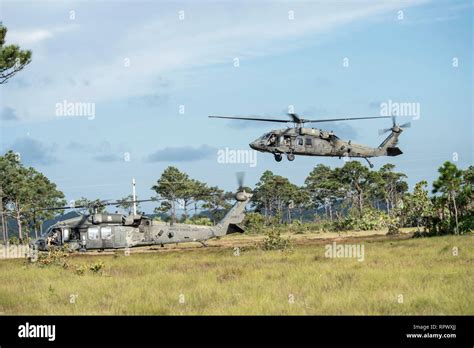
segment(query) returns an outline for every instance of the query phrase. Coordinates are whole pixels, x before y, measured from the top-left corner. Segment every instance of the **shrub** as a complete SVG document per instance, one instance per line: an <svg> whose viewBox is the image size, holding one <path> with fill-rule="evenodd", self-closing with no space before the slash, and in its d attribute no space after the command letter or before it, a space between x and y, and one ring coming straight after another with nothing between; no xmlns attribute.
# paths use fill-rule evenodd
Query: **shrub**
<svg viewBox="0 0 474 348"><path fill-rule="evenodd" d="M263 215L259 213L253 212L249 213L247 213L243 222L244 225L246 229L247 230L251 233L261 233L263 230L265 226L265 219Z"/></svg>
<svg viewBox="0 0 474 348"><path fill-rule="evenodd" d="M86 266L82 265L78 266L76 266L75 271L74 269L75 274L80 275L84 275L87 269Z"/></svg>
<svg viewBox="0 0 474 348"><path fill-rule="evenodd" d="M49 251L45 253L39 253L37 261L38 265L43 266L57 265L61 266L67 269L69 265L67 264L66 259L68 258L69 254L64 248L58 248Z"/></svg>
<svg viewBox="0 0 474 348"><path fill-rule="evenodd" d="M287 250L291 248L291 246L289 238L283 238L280 233L277 229L271 228L265 233L265 237L263 241L262 248L264 250Z"/></svg>
<svg viewBox="0 0 474 348"><path fill-rule="evenodd" d="M9 240L10 245L19 245L19 239L17 237L13 236L14 237L10 237Z"/></svg>
<svg viewBox="0 0 474 348"><path fill-rule="evenodd" d="M102 273L103 269L105 266L105 264L101 261L97 261L99 262L94 263L89 266L89 270L94 273Z"/></svg>
<svg viewBox="0 0 474 348"><path fill-rule="evenodd" d="M190 219L186 219L183 223L187 224L191 224L207 226L212 226L213 224L211 219L207 217L203 216L194 216Z"/></svg>

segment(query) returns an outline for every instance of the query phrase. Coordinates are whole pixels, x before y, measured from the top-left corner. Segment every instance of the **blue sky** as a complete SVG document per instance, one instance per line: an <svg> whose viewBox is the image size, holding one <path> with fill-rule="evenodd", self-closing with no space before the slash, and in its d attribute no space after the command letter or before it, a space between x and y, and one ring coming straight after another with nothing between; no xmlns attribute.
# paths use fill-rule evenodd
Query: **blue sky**
<svg viewBox="0 0 474 348"><path fill-rule="evenodd" d="M137 178L139 198L152 196L150 188L167 166L174 165L197 179L232 190L236 187L235 172L246 171L246 185L253 186L267 168L300 185L314 166L321 163L334 167L343 165L343 161L335 158L297 157L295 161L276 163L271 155L258 153L256 167L245 164L222 164L217 162L217 150L226 148L248 150L248 143L278 125L207 119L210 114L254 115L282 117L290 105L307 118L334 116L379 116L380 102L419 102L421 115L401 137L399 145L404 154L395 158L374 158L375 169L389 162L408 175L410 186L423 179L431 181L437 177L437 168L456 153L458 167L465 168L473 163L473 76L472 65L473 7L471 1L328 1L309 2L269 1L255 3L248 1L193 2L63 1L7 1L1 3L0 20L8 27L7 44L16 43L33 51L33 62L0 89L0 151L12 150L19 152L24 162L39 169L54 181L69 199L88 198L116 199L129 194L131 177ZM353 142L376 146L384 140L376 130L390 126L389 120L318 124ZM60 117L55 114L55 105L64 101L95 103L95 117ZM124 161L124 153L130 153L130 161ZM349 66L343 67L343 58L348 58ZM185 106L184 114L179 113L180 104ZM288 20L289 11L293 11L294 19ZM453 59L457 59L459 65L453 68ZM239 58L239 67L234 66L235 58Z"/></svg>

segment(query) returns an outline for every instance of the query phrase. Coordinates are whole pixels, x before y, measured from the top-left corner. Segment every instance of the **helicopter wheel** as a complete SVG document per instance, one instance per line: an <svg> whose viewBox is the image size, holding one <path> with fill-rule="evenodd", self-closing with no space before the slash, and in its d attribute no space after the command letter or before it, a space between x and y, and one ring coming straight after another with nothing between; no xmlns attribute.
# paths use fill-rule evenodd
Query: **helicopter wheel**
<svg viewBox="0 0 474 348"><path fill-rule="evenodd" d="M288 153L287 156L288 161L293 161L295 159L295 155L292 153Z"/></svg>
<svg viewBox="0 0 474 348"><path fill-rule="evenodd" d="M274 156L276 161L279 162L283 161L282 160L282 155L280 154L275 154Z"/></svg>

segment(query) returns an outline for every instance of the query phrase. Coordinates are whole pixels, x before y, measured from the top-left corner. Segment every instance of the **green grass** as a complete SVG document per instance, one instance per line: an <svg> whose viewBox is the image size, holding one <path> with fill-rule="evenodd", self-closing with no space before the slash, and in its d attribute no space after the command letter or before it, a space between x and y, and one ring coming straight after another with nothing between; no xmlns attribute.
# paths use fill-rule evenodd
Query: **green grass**
<svg viewBox="0 0 474 348"><path fill-rule="evenodd" d="M83 276L57 266L40 267L26 263L22 260L0 260L0 312L4 314L177 314L323 314L413 314L474 314L473 288L474 282L474 236L466 235L390 241L357 241L365 246L365 259L362 263L354 259L329 259L324 256L324 244L295 245L292 252L266 251L252 248L242 251L240 256L234 256L232 248L197 248L193 250L145 253L133 253L129 256L94 255L68 257L68 263L77 266L103 261L106 266L102 275L87 271ZM452 247L459 247L459 256L452 256ZM70 304L70 295L78 295L76 303ZM399 295L403 295L403 304L397 301ZM184 303L180 303L180 295L184 295ZM294 297L294 303L290 303L289 297Z"/></svg>

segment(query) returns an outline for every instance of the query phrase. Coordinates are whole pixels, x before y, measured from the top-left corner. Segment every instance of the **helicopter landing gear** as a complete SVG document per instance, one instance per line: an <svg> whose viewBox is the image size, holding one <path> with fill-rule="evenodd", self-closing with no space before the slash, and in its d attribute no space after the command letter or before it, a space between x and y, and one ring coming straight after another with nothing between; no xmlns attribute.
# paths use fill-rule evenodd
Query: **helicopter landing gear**
<svg viewBox="0 0 474 348"><path fill-rule="evenodd" d="M295 159L295 155L292 153L288 153L287 156L288 161L293 161Z"/></svg>
<svg viewBox="0 0 474 348"><path fill-rule="evenodd" d="M370 160L366 157L363 158L368 162L370 168L373 168L375 166L369 161Z"/></svg>
<svg viewBox="0 0 474 348"><path fill-rule="evenodd" d="M277 162L281 162L282 160L282 155L280 154L275 154L274 157Z"/></svg>

